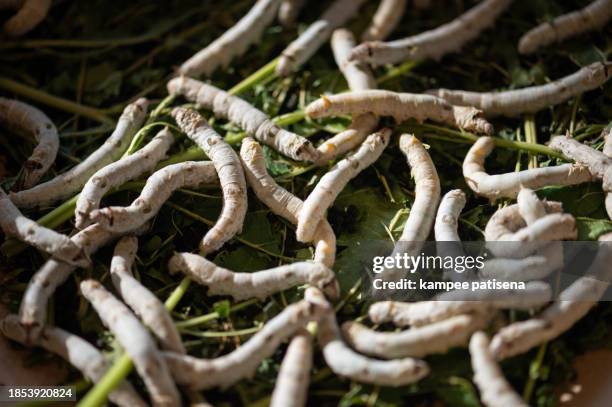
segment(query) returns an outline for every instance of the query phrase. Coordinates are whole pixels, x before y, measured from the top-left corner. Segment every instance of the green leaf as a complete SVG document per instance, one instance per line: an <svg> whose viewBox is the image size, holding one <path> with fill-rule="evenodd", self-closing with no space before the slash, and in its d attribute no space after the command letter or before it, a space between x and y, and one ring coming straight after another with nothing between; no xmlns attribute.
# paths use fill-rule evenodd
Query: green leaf
<svg viewBox="0 0 612 407"><path fill-rule="evenodd" d="M608 220L602 219L595 219L583 217L576 217L576 223L578 231L578 236L577 240L581 241L586 240L597 240L598 237L604 234L612 231L612 222Z"/></svg>

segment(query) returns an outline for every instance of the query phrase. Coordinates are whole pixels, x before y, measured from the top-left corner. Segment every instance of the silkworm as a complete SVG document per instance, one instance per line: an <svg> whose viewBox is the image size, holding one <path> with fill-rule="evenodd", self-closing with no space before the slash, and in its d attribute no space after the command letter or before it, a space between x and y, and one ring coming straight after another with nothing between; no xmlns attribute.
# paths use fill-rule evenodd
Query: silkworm
<svg viewBox="0 0 612 407"><path fill-rule="evenodd" d="M110 366L103 353L81 337L56 327L45 327L42 334L35 344L59 356L77 369L88 379L96 383L102 378ZM117 405L126 407L147 405L128 382L122 381L109 395L110 400ZM0 330L5 337L28 345L27 334L20 324L18 315L7 315L0 323Z"/></svg>
<svg viewBox="0 0 612 407"><path fill-rule="evenodd" d="M36 222L24 216L8 197L2 188L0 188L0 227L6 236L15 238L33 246L38 249L60 260L76 266L86 267L90 263L89 259L85 254L82 249L67 236L48 228L42 226Z"/></svg>
<svg viewBox="0 0 612 407"><path fill-rule="evenodd" d="M351 59L364 61L373 66L378 66L397 63L407 60L439 59L446 54L459 51L466 44L479 36L482 31L493 25L498 16L511 4L512 0L484 0L477 5L455 19L434 29L409 37L389 42L376 41L363 43L354 49L351 54Z"/></svg>
<svg viewBox="0 0 612 407"><path fill-rule="evenodd" d="M576 164L564 164L556 166L536 168L515 172L493 175L489 175L484 167L485 159L494 150L494 139L490 137L480 137L469 150L463 162L463 175L468 186L478 195L486 197L494 201L502 197L515 198L522 187L536 190L543 187L553 185L573 185L592 181L593 176L584 165Z"/></svg>
<svg viewBox="0 0 612 407"><path fill-rule="evenodd" d="M164 358L170 368L177 383L199 390L216 387L227 388L242 379L252 377L261 362L272 355L281 343L303 328L311 321L318 320L330 305L326 302L310 300L303 300L283 308L282 312L270 320L249 340L232 352L214 359L201 359L186 355L182 355L171 352L163 352Z"/></svg>
<svg viewBox="0 0 612 407"><path fill-rule="evenodd" d="M362 35L362 41L381 41L388 37L391 32L397 27L405 11L407 4L407 0L381 0L379 5L369 25Z"/></svg>
<svg viewBox="0 0 612 407"><path fill-rule="evenodd" d="M325 174L305 201L299 213L296 235L298 240L302 242L311 242L321 220L325 217L325 213L345 186L362 171L377 160L389 142L391 130L386 128L367 137L358 150L348 156L339 162Z"/></svg>
<svg viewBox="0 0 612 407"><path fill-rule="evenodd" d="M283 129L277 125L264 113L242 99L215 87L187 77L178 77L168 82L167 87L170 94L183 96L188 100L196 103L196 107L212 110L216 117L225 118L244 130L248 135L269 146L284 155L298 161L316 161L318 153L312 144L307 139L289 131Z"/></svg>
<svg viewBox="0 0 612 407"><path fill-rule="evenodd" d="M426 325L397 332L377 332L355 321L348 321L342 325L343 336L353 348L361 353L386 359L391 359L405 357L423 357L433 354L440 354L445 353L452 348L465 346L473 332L485 328L491 316L478 312L478 313L459 315Z"/></svg>
<svg viewBox="0 0 612 407"><path fill-rule="evenodd" d="M411 119L421 122L427 119L478 133L489 134L493 131L493 126L483 118L480 110L471 107L455 106L436 96L422 94L400 93L384 90L365 90L338 94L329 96L324 96L308 105L305 112L311 117L316 118L334 115L373 113L378 116L392 116L398 123Z"/></svg>
<svg viewBox="0 0 612 407"><path fill-rule="evenodd" d="M355 44L354 36L351 32L345 29L337 29L332 33L331 45L336 63L346 80L350 89L354 91L359 90L371 89L376 87L376 82L372 72L366 65L359 62L348 61L348 55L350 51ZM317 162L323 164L359 146L368 135L375 131L378 124L378 118L371 114L367 113L354 117L349 127L345 130L324 141L317 149L320 154Z"/></svg>
<svg viewBox="0 0 612 407"><path fill-rule="evenodd" d="M27 137L31 137L38 142L31 155L26 161L23 166L24 170L23 179L20 186L21 189L28 189L35 185L40 179L45 174L55 161L59 147L59 138L57 130L52 121L40 110L32 106L16 100L12 100L0 97L0 122L5 127L21 136Z"/></svg>
<svg viewBox="0 0 612 407"><path fill-rule="evenodd" d="M472 368L474 372L474 380L479 390L483 404L490 407L499 406L507 406L526 407L528 406L518 394L514 390L506 380L501 369L495 360L489 348L489 340L484 332L478 331L471 336L469 346Z"/></svg>
<svg viewBox="0 0 612 407"><path fill-rule="evenodd" d="M21 1L12 1L8 4L8 8L17 8L17 13L4 23L3 30L5 34L11 37L18 37L30 31L40 24L46 17L51 7L52 1L50 0L25 0Z"/></svg>
<svg viewBox="0 0 612 407"><path fill-rule="evenodd" d="M338 375L358 382L386 386L397 387L416 382L429 374L430 369L426 362L418 359L410 358L404 358L392 360L378 360L370 358L355 352L344 343L335 315L330 307L318 321L318 341L321 347L325 361L331 370ZM310 287L306 292L305 298L320 301L325 301L321 291Z"/></svg>
<svg viewBox="0 0 612 407"><path fill-rule="evenodd" d="M186 353L180 335L174 324L170 315L160 300L148 289L135 279L131 271L138 247L138 239L134 236L127 236L120 239L116 245L110 267L111 278L116 289L126 303L158 339L164 349L170 350L179 353Z"/></svg>
<svg viewBox="0 0 612 407"><path fill-rule="evenodd" d="M603 153L608 157L612 157L612 125L608 125L602 132L602 135L604 139ZM612 219L612 192L606 193L605 203L606 211L610 219Z"/></svg>
<svg viewBox="0 0 612 407"><path fill-rule="evenodd" d="M612 0L596 0L584 8L557 17L551 21L543 23L531 29L519 39L518 49L521 54L530 54L541 48L587 32L597 30L605 26L608 21L612 18Z"/></svg>
<svg viewBox="0 0 612 407"><path fill-rule="evenodd" d="M250 273L238 273L218 266L201 256L189 253L176 253L169 261L168 266L170 273L182 272L197 282L208 287L208 295L230 295L236 300L242 300L250 298L256 298L263 299L271 295L298 285L307 283L320 288L333 298L338 296L338 288L333 271L319 263L299 262L273 268Z"/></svg>
<svg viewBox="0 0 612 407"><path fill-rule="evenodd" d="M30 207L47 205L62 199L70 197L80 191L90 177L100 169L119 158L127 148L131 140L144 121L147 111L148 100L140 99L125 108L114 131L104 144L80 163L66 172L48 181L29 189L10 194L11 200L19 207Z"/></svg>
<svg viewBox="0 0 612 407"><path fill-rule="evenodd" d="M301 407L306 405L307 395L310 378L310 373L313 362L313 347L311 334L307 330L302 329L294 336L289 345L282 362L271 399L270 404L271 407Z"/></svg>
<svg viewBox="0 0 612 407"><path fill-rule="evenodd" d="M594 177L602 180L602 189L607 192L612 191L612 159L605 154L594 149L568 136L555 136L551 138L549 145L552 149L562 152L567 157L572 159L578 163L586 166Z"/></svg>
<svg viewBox="0 0 612 407"><path fill-rule="evenodd" d="M527 320L513 323L499 330L492 340L491 345L491 350L496 359L500 360L523 353L544 342L554 339L569 329L574 324L588 313L591 308L596 305L609 286L612 276L609 265L612 260L612 252L608 244L612 237L609 233L599 238L601 243L595 258L584 276L579 278L560 293L559 299L535 317Z"/></svg>
<svg viewBox="0 0 612 407"><path fill-rule="evenodd" d="M198 188L219 183L214 165L209 161L196 162L192 160L180 163L169 165L153 173L147 180L139 196L130 206L124 207L114 206L93 210L89 217L92 222L96 222L105 229L117 233L122 233L140 226L155 216L174 191L181 188Z"/></svg>
<svg viewBox="0 0 612 407"><path fill-rule="evenodd" d="M485 228L484 235L486 241L492 241L507 240L517 231L527 226L526 222L521 216L518 204L512 204L497 210L490 218ZM561 202L551 201L542 201L545 208L546 214L559 213L563 211Z"/></svg>
<svg viewBox="0 0 612 407"><path fill-rule="evenodd" d="M518 212L528 226L530 225L547 214L546 206L539 199L534 191L528 188L522 188L517 195Z"/></svg>
<svg viewBox="0 0 612 407"><path fill-rule="evenodd" d="M365 0L334 0L318 20L314 22L295 40L288 45L282 52L276 67L276 73L280 76L285 76L295 71L316 53L316 52L332 34L333 30L343 25L355 15Z"/></svg>
<svg viewBox="0 0 612 407"><path fill-rule="evenodd" d="M264 31L273 21L280 4L280 0L258 0L245 16L244 16L233 26L223 34L203 49L198 52L182 64L178 70L180 74L196 77L203 75L209 77L217 68L226 68L233 59L244 54L249 47L259 41Z"/></svg>
<svg viewBox="0 0 612 407"><path fill-rule="evenodd" d="M306 3L306 0L282 0L278 12L278 20L284 27L288 27L293 26L301 10Z"/></svg>
<svg viewBox="0 0 612 407"><path fill-rule="evenodd" d="M101 201L104 196L109 190L152 170L158 162L163 159L174 140L174 137L168 128L164 128L146 145L135 153L123 158L100 169L87 181L76 202L75 217L76 219L75 224L78 229L82 229L91 223L89 217L92 211L98 209Z"/></svg>
<svg viewBox="0 0 612 407"><path fill-rule="evenodd" d="M151 397L153 405L160 406L175 406L180 404L180 396L172 378L166 363L148 331L123 303L116 298L98 282L94 280L85 280L80 283L81 293L91 304L106 327L110 330L132 360L136 369L143 380Z"/></svg>
<svg viewBox="0 0 612 407"><path fill-rule="evenodd" d="M534 281L526 283L525 290L479 290L475 292L467 290L459 290L447 292L437 295L432 301L410 302L386 301L377 302L371 305L368 312L368 316L373 323L379 324L390 322L399 327L413 326L418 327L447 319L453 316L469 313L484 312L488 309L506 309L529 310L543 306L551 300L552 293L549 285L543 282Z"/></svg>
<svg viewBox="0 0 612 407"><path fill-rule="evenodd" d="M45 325L48 301L59 285L63 284L76 268L76 266L51 258L32 276L21 301L19 315L21 324L28 334L28 340L38 337L43 326ZM71 240L83 249L84 255L89 256L118 236L104 229L99 224L94 224L74 235Z"/></svg>
<svg viewBox="0 0 612 407"><path fill-rule="evenodd" d="M513 117L523 113L534 113L548 107L562 103L575 96L601 86L609 79L612 62L597 62L584 67L572 74L547 84L519 89L499 92L486 92L482 93L458 90L438 89L427 92L440 97L453 104L463 106L472 106L482 110L487 117L498 116L504 116Z"/></svg>
<svg viewBox="0 0 612 407"><path fill-rule="evenodd" d="M441 199L436 215L434 225L434 232L436 243L436 250L438 254L443 257L450 256L452 257L463 256L464 252L458 232L458 221L461 213L466 203L466 196L464 192L459 189L448 191ZM444 269L444 273L445 277L456 281L469 279L473 273L473 270L468 270L464 273L459 273L453 268Z"/></svg>
<svg viewBox="0 0 612 407"><path fill-rule="evenodd" d="M484 267L479 271L478 275L480 279L494 279L506 281L519 281L540 280L550 275L553 271L562 269L564 265L563 258L563 247L561 242L552 242L546 241L542 247L538 244L533 247L526 247L532 245L532 243L521 243L515 245L511 243L502 243L486 246L497 255L519 256L527 252L537 250L536 252L526 257L519 258L503 257L490 259L484 262ZM552 231L550 240L557 238ZM507 245L511 245L508 249ZM494 248L498 250L492 250Z"/></svg>
<svg viewBox="0 0 612 407"><path fill-rule="evenodd" d="M260 201L269 207L272 212L284 218L293 224L297 224L298 215L303 205L303 201L277 184L273 178L268 174L263 150L259 144L251 138L247 137L242 142L240 153L247 181ZM335 263L336 239L334 232L328 221L324 218L316 228L313 238L315 248L314 261L321 263L331 269Z"/></svg>

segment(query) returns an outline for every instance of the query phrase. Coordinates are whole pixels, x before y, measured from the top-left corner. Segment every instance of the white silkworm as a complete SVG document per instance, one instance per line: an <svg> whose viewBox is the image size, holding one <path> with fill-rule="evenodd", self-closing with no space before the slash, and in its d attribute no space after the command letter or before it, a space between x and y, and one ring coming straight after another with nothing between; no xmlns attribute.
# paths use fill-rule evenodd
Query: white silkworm
<svg viewBox="0 0 612 407"><path fill-rule="evenodd" d="M362 41L381 41L388 37L391 32L395 29L401 20L406 8L407 0L381 0L379 6L374 15L371 22L362 35Z"/></svg>
<svg viewBox="0 0 612 407"><path fill-rule="evenodd" d="M180 396L164 359L147 330L122 302L117 299L98 282L94 280L83 280L80 285L81 294L90 302L104 324L113 334L132 360L136 369L143 380L151 397L154 406L173 406L180 405Z"/></svg>
<svg viewBox="0 0 612 407"><path fill-rule="evenodd" d="M3 30L5 34L11 37L17 37L25 34L33 29L43 21L47 15L51 7L52 0L24 0L17 2L17 1L9 3L9 8L18 8L17 13L4 23Z"/></svg>
<svg viewBox="0 0 612 407"><path fill-rule="evenodd" d="M281 24L285 27L292 26L295 22L301 10L305 4L307 0L282 0L278 12L278 19Z"/></svg>
<svg viewBox="0 0 612 407"><path fill-rule="evenodd" d="M485 0L450 22L428 31L406 38L389 42L381 42L377 41L364 43L355 48L352 52L351 59L364 61L374 66L397 63L406 60L439 59L446 54L459 51L465 44L478 37L482 31L493 25L498 16L511 4L512 0Z"/></svg>
<svg viewBox="0 0 612 407"><path fill-rule="evenodd" d="M80 191L90 177L100 169L119 158L127 148L131 140L144 121L146 115L148 102L146 99L140 99L126 107L118 121L115 129L111 136L105 141L103 145L90 155L83 161L68 171L48 181L26 190L10 194L11 200L19 207L30 207L46 205L71 196Z"/></svg>
<svg viewBox="0 0 612 407"><path fill-rule="evenodd" d="M269 26L274 19L277 10L280 4L280 0L258 0L245 16L241 18L238 22L217 39L191 57L180 66L178 73L195 77L202 75L209 76L218 68L226 68L234 58L243 55L252 44L257 43L263 34L265 28Z"/></svg>
<svg viewBox="0 0 612 407"><path fill-rule="evenodd" d="M452 257L463 256L464 252L460 238L458 234L458 223L460 215L466 203L466 196L464 192L459 189L448 191L441 199L435 219L434 228L434 232L436 243L436 250L438 255L442 257L450 256ZM473 270L466 270L466 274L459 273L453 268L444 268L444 277L456 281L461 281L472 278Z"/></svg>
<svg viewBox="0 0 612 407"><path fill-rule="evenodd" d="M196 188L217 183L218 179L214 165L209 161L196 162L192 160L180 163L172 164L157 171L148 178L138 198L128 207L108 207L92 211L89 218L107 230L119 233L126 232L143 224L156 215L175 190L186 187L191 188Z"/></svg>
<svg viewBox="0 0 612 407"><path fill-rule="evenodd" d="M436 96L421 94L401 93L385 90L365 90L359 91L342 93L328 96L323 96L309 104L306 109L306 113L311 117L316 118L334 115L373 113L378 116L391 116L399 123L412 118L418 122L422 122L427 119L478 133L489 134L493 131L493 126L483 118L480 110L471 107L461 106L455 106Z"/></svg>
<svg viewBox="0 0 612 407"><path fill-rule="evenodd" d="M259 271L246 273L238 273L218 266L201 256L190 253L176 253L169 261L168 266L170 273L182 272L198 283L208 287L208 295L230 295L236 300L242 300L250 298L256 298L263 299L273 294L299 285L308 283L323 290L332 298L338 297L338 287L333 271L319 263L300 262Z"/></svg>
<svg viewBox="0 0 612 407"><path fill-rule="evenodd" d="M612 157L612 125L608 125L602 132L602 135L604 139L603 153L608 157ZM608 192L606 195L605 202L606 211L610 219L612 219L612 192Z"/></svg>
<svg viewBox="0 0 612 407"><path fill-rule="evenodd" d="M279 314L270 320L249 340L229 354L213 359L200 359L186 355L181 355L170 352L163 352L166 361L177 383L199 390L216 387L227 388L242 379L251 377L261 362L272 355L280 344L311 321L317 320L331 306L326 302L307 300L303 300L288 306Z"/></svg>
<svg viewBox="0 0 612 407"><path fill-rule="evenodd" d="M312 336L307 330L303 329L297 333L291 341L288 347L282 362L271 399L270 403L270 407L301 407L306 405L308 388L310 380L310 372L313 362L313 351Z"/></svg>
<svg viewBox="0 0 612 407"><path fill-rule="evenodd" d="M322 349L324 359L331 370L338 375L358 382L386 386L398 387L416 382L429 374L429 366L422 360L411 358L404 358L386 361L372 359L355 352L344 343L335 316L331 308L319 319L318 328L318 341ZM304 298L314 300L325 301L321 292L313 288L308 288Z"/></svg>
<svg viewBox="0 0 612 407"><path fill-rule="evenodd" d="M586 274L575 281L560 293L559 299L535 317L527 320L513 323L501 329L494 337L491 344L491 349L494 356L499 360L523 353L544 342L554 339L569 329L575 323L588 313L591 308L597 303L607 289L610 283L611 274L609 265L612 260L612 251L608 243L612 238L610 234L600 237L600 242L606 242L600 245L596 256Z"/></svg>
<svg viewBox="0 0 612 407"><path fill-rule="evenodd" d="M42 226L36 222L24 216L12 202L0 186L0 228L7 237L14 237L62 261L83 267L89 265L89 258L85 254L80 246L75 243L67 236L48 228Z"/></svg>
<svg viewBox="0 0 612 407"><path fill-rule="evenodd" d="M480 290L476 291L464 290L451 291L437 295L432 301L410 302L383 301L372 304L369 309L368 315L371 321L378 325L389 321L399 327L411 326L418 327L444 320L448 318L462 314L485 311L489 308L496 309L507 309L528 310L542 306L551 301L552 293L549 285L543 282L534 281L526 283L526 288L522 290Z"/></svg>
<svg viewBox="0 0 612 407"><path fill-rule="evenodd" d="M174 140L174 137L168 128L164 128L146 145L135 153L123 158L100 169L87 181L76 202L75 216L76 220L75 223L77 228L82 229L91 223L89 217L92 211L99 208L100 203L103 197L109 190L152 170L159 161L163 159Z"/></svg>
<svg viewBox="0 0 612 407"><path fill-rule="evenodd" d="M76 368L88 379L95 383L101 379L110 366L108 362L100 351L84 339L78 336L56 327L45 327L42 334L35 344L59 356ZM122 381L109 395L109 399L114 403L122 407L143 406L147 405L128 382ZM28 345L26 330L22 328L16 315L7 315L0 323L0 330L2 334L11 339Z"/></svg>
<svg viewBox="0 0 612 407"><path fill-rule="evenodd" d="M28 340L38 337L46 321L47 305L49 299L59 285L63 284L77 267L54 259L50 259L36 272L30 280L22 299L19 315L21 324L25 329L28 335ZM83 249L84 255L89 256L99 248L107 244L113 239L117 237L117 235L104 229L99 224L94 224L74 235L71 240Z"/></svg>
<svg viewBox="0 0 612 407"><path fill-rule="evenodd" d="M605 154L594 149L568 136L555 136L551 138L549 145L552 149L562 152L567 157L572 159L578 163L586 166L593 175L595 177L602 180L602 189L607 192L612 191L612 159Z"/></svg>
<svg viewBox="0 0 612 407"><path fill-rule="evenodd" d="M239 97L230 94L211 85L186 77L178 77L168 82L167 87L169 93L173 95L180 95L190 101L195 102L197 107L212 110L216 117L225 118L244 130L250 136L271 147L282 154L299 161L316 161L318 153L311 142L299 135L283 129L274 123L267 115Z"/></svg>
<svg viewBox="0 0 612 407"><path fill-rule="evenodd" d="M7 128L24 137L31 137L38 143L31 155L24 164L23 182L20 184L21 189L28 189L35 185L48 170L55 161L59 147L59 138L57 130L52 121L40 110L32 106L16 100L12 100L0 97L0 123Z"/></svg>
<svg viewBox="0 0 612 407"><path fill-rule="evenodd" d="M484 235L486 241L492 241L507 240L517 231L527 226L526 222L521 216L518 204L512 204L497 210L490 218L485 228ZM560 202L552 201L542 201L545 208L546 214L557 213L562 213L562 206Z"/></svg>
<svg viewBox="0 0 612 407"><path fill-rule="evenodd" d="M521 54L529 54L534 52L538 49L564 40L581 34L586 32L601 29L612 17L612 0L596 0L584 8L568 13L555 18L551 21L543 23L531 29L519 39L518 49Z"/></svg>
<svg viewBox="0 0 612 407"><path fill-rule="evenodd" d="M282 52L276 67L276 73L280 76L285 76L295 71L303 64L310 59L332 34L333 30L343 25L355 15L365 0L334 0L318 20L314 22L295 40L288 45Z"/></svg>
<svg viewBox="0 0 612 407"><path fill-rule="evenodd" d="M522 113L533 113L551 106L559 104L575 96L598 87L605 83L610 77L611 62L597 62L584 67L572 74L547 84L520 89L498 92L486 92L482 93L458 90L439 89L428 92L444 99L453 104L463 106L472 106L482 110L486 116L516 116Z"/></svg>
<svg viewBox="0 0 612 407"><path fill-rule="evenodd" d="M504 406L523 407L528 406L518 394L514 390L506 380L501 369L495 360L489 348L489 340L485 333L478 331L472 336L469 345L472 368L474 372L474 380L479 390L483 404L488 407Z"/></svg>
<svg viewBox="0 0 612 407"><path fill-rule="evenodd" d="M115 248L110 268L113 284L125 302L151 331L157 337L163 348L179 353L185 353L185 349L180 336L168 312L161 301L149 290L134 278L131 270L138 247L138 239L133 236L127 236L120 239Z"/></svg>
<svg viewBox="0 0 612 407"><path fill-rule="evenodd" d="M311 242L320 222L324 219L326 211L333 203L336 198L349 181L355 177L362 171L377 160L389 142L391 130L386 128L369 136L356 151L339 162L324 175L303 204L298 216L298 224L296 234L298 240L302 242Z"/></svg>
<svg viewBox="0 0 612 407"><path fill-rule="evenodd" d="M518 212L528 226L530 225L547 214L546 207L542 201L540 201L535 192L528 188L522 188L519 192L517 196Z"/></svg>
<svg viewBox="0 0 612 407"><path fill-rule="evenodd" d="M351 32L345 29L337 29L332 33L331 45L336 63L346 80L351 91L370 89L376 87L376 82L370 69L366 65L359 62L348 61L348 55L350 51L355 44L354 36ZM354 117L350 126L345 130L324 141L317 149L320 154L317 163L324 164L337 157L359 146L368 135L375 131L378 124L378 118L371 114L367 113Z"/></svg>
<svg viewBox="0 0 612 407"><path fill-rule="evenodd" d="M484 262L484 266L478 273L479 279L496 279L502 281L522 281L539 280L544 278L554 271L563 268L563 247L561 242L544 242L544 247L540 249L535 253L527 257L519 258L509 258L503 257L490 259ZM539 248L540 245L528 248L526 243L507 248L504 242L494 246L488 246L489 249L496 254L509 255L517 256L516 249L520 252L532 251ZM557 238L552 231L550 240Z"/></svg>
<svg viewBox="0 0 612 407"><path fill-rule="evenodd" d="M463 162L463 174L467 184L477 195L484 196L494 201L502 197L515 198L522 187L536 190L549 185L573 185L591 181L593 176L584 165L566 164L550 167L535 168L516 172L493 175L489 175L484 167L485 159L492 151L494 147L494 139L490 137L480 137L469 150Z"/></svg>
<svg viewBox="0 0 612 407"><path fill-rule="evenodd" d="M485 328L490 318L490 314L478 312L471 314L458 315L426 325L397 332L377 332L355 321L349 321L343 324L342 329L344 337L353 348L362 353L386 359L391 359L405 357L424 357L429 355L446 353L451 348L465 346L473 332Z"/></svg>
<svg viewBox="0 0 612 407"><path fill-rule="evenodd" d="M286 219L293 224L297 224L298 215L303 205L303 201L277 184L273 178L268 174L263 150L259 144L251 138L247 137L242 142L240 153L247 181L259 199L270 208L272 212ZM314 261L319 262L331 269L335 263L336 243L336 238L333 230L328 221L324 218L317 227L313 239L315 248Z"/></svg>

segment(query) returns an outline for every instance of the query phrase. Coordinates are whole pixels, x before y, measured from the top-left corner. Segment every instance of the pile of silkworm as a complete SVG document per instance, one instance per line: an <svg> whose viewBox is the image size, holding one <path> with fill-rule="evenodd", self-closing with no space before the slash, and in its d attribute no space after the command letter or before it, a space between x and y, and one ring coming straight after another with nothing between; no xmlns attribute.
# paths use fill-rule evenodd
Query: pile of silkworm
<svg viewBox="0 0 612 407"><path fill-rule="evenodd" d="M439 59L462 48L492 26L513 1L484 0L451 22L417 35L384 43L408 8L407 0L382 0L357 45L353 32L343 27L358 13L366 0L336 0L281 52L275 67L277 76L287 76L300 69L328 41L349 91L312 100L303 110L309 119L349 115L352 121L345 130L318 144L279 125L259 108L230 92L197 80L201 76L210 77L255 44L276 17L285 28L294 25L305 0L259 0L232 28L180 65L166 86L169 95L189 103L167 109L167 126L131 154L128 148L145 131L149 101L143 98L126 106L107 141L73 168L41 183L54 164L60 144L57 128L43 112L21 101L0 97L0 125L37 143L11 190L0 188L0 227L4 235L37 248L46 260L27 285L18 312L0 319L0 334L13 341L42 348L61 357L96 384L112 366L104 352L80 336L53 325L49 304L56 289L83 268L92 267L91 256L101 247L117 241L109 268L110 283L78 275L80 293L132 362L150 398L144 401L128 381L121 381L107 397L118 406L177 406L200 398L198 391L217 387L226 388L253 376L259 365L288 343L271 400L273 406L305 406L316 342L331 372L356 382L395 387L415 383L430 374L426 357L460 347L469 349L475 384L486 406L526 406L507 381L497 361L521 354L564 333L595 306L609 285L612 251L601 247L587 272L555 296L545 278L563 267L564 249L560 241L577 239L576 217L564 212L560 202L539 199L537 189L601 181L607 213L612 219L612 130L605 129L603 152L566 134L552 137L548 147L573 162L500 174L487 174L485 160L501 142L488 118L535 113L602 86L610 77L612 63L603 60L582 67L572 74L540 86L483 93L460 90L436 89L419 94L378 89L372 67L412 60ZM483 231L487 252L493 255L480 270L468 269L462 277L448 268L443 274L446 280L479 281L490 279L526 282L526 290L447 291L421 302L379 301L370 304L365 317L339 324L331 301L339 300L340 286L335 274L336 235L326 215L346 186L396 144L407 161L402 164L414 184L409 214L390 256L418 256L432 231L440 254L464 256L458 225L469 191L498 205ZM194 247L200 253L176 252L166 259L169 274L181 273L196 284L190 288L200 295L262 300L290 289L302 296L264 323L259 331L233 351L213 359L191 356L171 313L135 272L139 240L176 190L205 188L220 189L223 206L217 219ZM248 187L269 210L295 227L295 241L314 245L313 258L250 273L233 271L217 264L212 255L241 234L249 206ZM429 121L453 128L450 132L472 132L473 143L461 164L466 190L456 189L444 193L435 163L418 134L399 134L396 124ZM538 26L521 37L518 49L522 55L601 26L612 17L612 0L597 0L587 7ZM323 171L307 194L295 194L280 186L267 169L263 144L287 158ZM51 0L0 0L0 7L18 11L2 28L9 37L25 34L43 20L51 5ZM48 205L75 196L75 232L68 236L37 223L21 211ZM179 134L203 151L207 159L160 166ZM105 206L104 196L134 179L145 181L139 194L130 204ZM246 135L237 152L206 114L239 127ZM530 318L503 324L502 311L529 311ZM386 266L381 276L385 280L404 278L403 271ZM429 1L413 1L415 8L428 7ZM612 241L611 234L598 237L601 242Z"/></svg>

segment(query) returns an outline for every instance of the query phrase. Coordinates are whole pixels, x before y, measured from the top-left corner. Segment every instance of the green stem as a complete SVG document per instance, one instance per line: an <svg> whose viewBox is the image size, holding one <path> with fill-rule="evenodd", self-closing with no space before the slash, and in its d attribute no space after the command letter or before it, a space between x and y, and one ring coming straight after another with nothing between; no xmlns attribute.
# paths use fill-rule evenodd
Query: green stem
<svg viewBox="0 0 612 407"><path fill-rule="evenodd" d="M217 311L210 313L179 322L175 324L178 329L192 328L193 327L205 324L213 320L220 318L221 316ZM236 312L258 302L257 298L248 300L230 307L229 312L231 313Z"/></svg>
<svg viewBox="0 0 612 407"><path fill-rule="evenodd" d="M533 114L530 114L525 117L524 125L525 137L525 141L533 144L537 144L537 134L536 129L535 118ZM529 153L528 157L529 159L528 168L530 169L538 167L537 157L533 153Z"/></svg>
<svg viewBox="0 0 612 407"><path fill-rule="evenodd" d="M275 75L275 69L278 63L279 58L277 57L266 64L248 77L243 80L236 85L229 89L228 93L232 95L236 95L241 94L249 90L261 82L273 75Z"/></svg>
<svg viewBox="0 0 612 407"><path fill-rule="evenodd" d="M4 89L8 91L58 109L61 110L90 118L104 124L114 124L114 120L107 116L102 110L80 104L66 99L51 95L38 89L25 85L5 77L0 77L0 88Z"/></svg>
<svg viewBox="0 0 612 407"><path fill-rule="evenodd" d="M391 68L386 74L376 79L377 85L380 85L402 75L410 71L419 65L422 61L415 61L409 60L396 67Z"/></svg>
<svg viewBox="0 0 612 407"><path fill-rule="evenodd" d="M536 357L532 362L530 366L529 373L529 378L525 386L523 393L523 398L526 403L529 403L534 391L536 382L539 377L540 370L546 354L547 346L548 342L545 342L540 346Z"/></svg>

